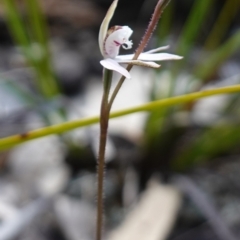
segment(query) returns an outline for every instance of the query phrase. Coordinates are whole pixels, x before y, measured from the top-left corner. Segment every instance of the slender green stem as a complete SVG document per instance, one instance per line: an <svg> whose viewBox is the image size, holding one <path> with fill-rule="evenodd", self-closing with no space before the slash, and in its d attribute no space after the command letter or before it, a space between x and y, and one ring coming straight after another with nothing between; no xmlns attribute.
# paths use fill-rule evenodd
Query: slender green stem
<svg viewBox="0 0 240 240"><path fill-rule="evenodd" d="M100 119L100 131L99 152L98 160L97 177L97 212L96 233L96 240L101 240L102 238L103 222L103 216L104 202L103 198L104 190L104 183L105 161L105 151L107 139L108 125L109 119L108 98L111 85L112 77L112 71L105 69L104 68L103 90L103 95L101 104Z"/></svg>
<svg viewBox="0 0 240 240"><path fill-rule="evenodd" d="M221 94L227 94L240 92L240 84L236 85L219 88L206 90L192 93L173 97L154 101L134 107L128 108L110 113L109 118L115 118L135 113L139 112L143 112L152 111L157 109L171 106L197 100L203 98ZM100 119L99 116L92 116L94 117L89 117L78 120L71 121L42 128L38 129L28 132L3 138L0 139L0 151L12 148L13 147L24 142L54 134L61 134L68 131L81 127L85 127L94 124L98 123Z"/></svg>
<svg viewBox="0 0 240 240"><path fill-rule="evenodd" d="M125 78L123 75L118 82L110 98L108 106L110 112L113 103L121 87L125 80ZM132 65L128 65L126 69L128 70L126 71L130 71L132 67Z"/></svg>

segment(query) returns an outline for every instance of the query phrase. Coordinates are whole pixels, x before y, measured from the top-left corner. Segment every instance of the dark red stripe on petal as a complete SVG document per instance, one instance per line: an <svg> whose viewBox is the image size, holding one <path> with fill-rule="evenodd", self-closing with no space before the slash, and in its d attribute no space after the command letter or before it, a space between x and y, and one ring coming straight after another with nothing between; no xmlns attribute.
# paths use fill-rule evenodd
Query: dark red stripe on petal
<svg viewBox="0 0 240 240"><path fill-rule="evenodd" d="M117 45L115 46L120 46L121 44L119 42L115 41L113 42Z"/></svg>

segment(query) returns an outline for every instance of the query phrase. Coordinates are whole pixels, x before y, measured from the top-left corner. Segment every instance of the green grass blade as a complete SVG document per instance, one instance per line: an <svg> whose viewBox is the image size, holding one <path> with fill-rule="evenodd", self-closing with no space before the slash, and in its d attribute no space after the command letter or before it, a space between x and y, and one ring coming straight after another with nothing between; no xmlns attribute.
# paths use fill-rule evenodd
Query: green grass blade
<svg viewBox="0 0 240 240"><path fill-rule="evenodd" d="M6 10L7 20L8 25L13 38L18 46L20 46L29 64L33 67L36 72L36 79L37 85L40 91L46 98L50 98L57 95L59 93L59 89L51 67L50 56L48 46L48 41L46 23L37 0L26 0L27 12L29 17L28 21L24 22L19 9L15 0L4 0L4 5Z"/></svg>
<svg viewBox="0 0 240 240"><path fill-rule="evenodd" d="M238 13L239 15L240 1L238 0L227 0L229 1L225 1L225 4L222 9L216 21L212 30L207 39L205 44L205 48L209 50L212 49L216 48L221 42L223 38L229 29L230 25Z"/></svg>
<svg viewBox="0 0 240 240"><path fill-rule="evenodd" d="M205 22L207 15L211 9L212 4L216 0L194 0L194 4L192 8L189 16L180 35L180 39L179 40L177 49L177 53L186 57L194 44L194 42L198 36L200 32L200 29Z"/></svg>
<svg viewBox="0 0 240 240"><path fill-rule="evenodd" d="M220 88L202 91L184 95L155 101L135 107L130 108L119 111L114 112L110 114L110 118L115 118L139 112L144 112L151 111L155 110L159 108L164 108L175 105L197 100L198 99L215 95L233 93L240 92L240 85L236 85L232 86ZM0 139L0 150L5 150L15 146L18 144L34 139L41 137L47 136L53 134L59 134L81 127L85 127L99 122L99 116L92 117L86 118L79 120L63 123L56 125L50 126L40 129L18 135L12 136L5 138Z"/></svg>
<svg viewBox="0 0 240 240"><path fill-rule="evenodd" d="M239 30L225 43L222 45L209 56L205 59L203 60L201 64L197 66L194 72L194 74L197 78L201 79L205 79L211 76L224 62L228 58L233 54L238 51L239 51L240 47L240 30Z"/></svg>
<svg viewBox="0 0 240 240"><path fill-rule="evenodd" d="M172 22L174 14L174 3L173 1L169 3L169 4L164 11L163 14L162 18L160 20L157 31L158 39L158 45L164 45L167 40L168 36L170 35L170 31L172 26Z"/></svg>
<svg viewBox="0 0 240 240"><path fill-rule="evenodd" d="M32 39L40 43L47 49L48 49L48 38L46 22L45 18L42 12L39 4L37 0L25 0L25 2L27 9L29 25L31 30Z"/></svg>
<svg viewBox="0 0 240 240"><path fill-rule="evenodd" d="M37 43L39 47L41 54L39 59L37 59L38 67L38 73L39 81L41 81L42 88L45 96L52 97L59 93L59 89L51 67L50 54L48 43L48 34L46 20L43 14L40 6L38 0L25 0L25 4L27 9L29 29L29 34L31 39L32 44Z"/></svg>
<svg viewBox="0 0 240 240"><path fill-rule="evenodd" d="M4 0L4 4L6 12L7 20L8 25L12 35L13 36L15 41L19 43L19 44L23 46L28 47L30 42L26 31L25 30L24 24L21 17L19 12L17 8L16 1L14 0Z"/></svg>
<svg viewBox="0 0 240 240"><path fill-rule="evenodd" d="M186 146L183 146L181 150L177 154L177 156L173 162L172 166L175 170L179 170L181 171L186 170L190 168L198 163L202 163L227 152L228 152L237 147L240 140L240 129L238 125L219 125L209 129L206 129L195 138L190 141Z"/></svg>

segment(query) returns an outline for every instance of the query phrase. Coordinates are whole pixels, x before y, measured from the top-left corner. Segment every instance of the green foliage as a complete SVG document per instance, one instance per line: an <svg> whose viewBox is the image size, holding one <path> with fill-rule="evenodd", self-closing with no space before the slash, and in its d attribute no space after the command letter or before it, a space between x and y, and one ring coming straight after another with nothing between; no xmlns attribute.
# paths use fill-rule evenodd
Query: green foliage
<svg viewBox="0 0 240 240"><path fill-rule="evenodd" d="M45 17L43 14L38 0L27 0L21 1L22 5L18 2L14 0L4 0L3 3L5 8L7 25L14 41L16 45L25 58L27 63L35 72L35 77L34 77L36 89L39 93L32 97L33 93L25 89L17 83L13 83L10 79L5 79L4 87L7 88L16 93L20 100L28 103L28 106L36 107L40 104L45 104L52 101L61 94L59 86L52 68L51 57L48 43L49 41L48 30ZM52 119L52 115L47 112L39 111L39 114L45 123L49 125L55 123ZM59 116L57 117L63 121L66 119L65 114L65 109L60 106L52 109L53 113Z"/></svg>
<svg viewBox="0 0 240 240"><path fill-rule="evenodd" d="M166 91L160 90L157 83L163 77L156 71L156 81L151 94L151 102L140 106L112 113L110 117L117 117L141 111L149 111L149 117L146 123L143 147L145 154L161 152L159 150L169 144L168 149L172 149L172 158L168 160L172 162L172 168L180 170L185 170L195 165L222 155L234 152L240 140L240 129L237 124L233 124L225 115L231 116L239 124L239 113L238 108L240 101L240 94L234 94L226 104L215 126L211 127L199 126L193 138L187 138L189 130L196 127L188 123L178 131L178 123L174 120L178 115L184 113L188 119L195 107L193 101L202 98L218 94L240 92L240 85L191 93L189 91L197 90L216 78L220 69L230 57L237 53L240 47L240 30L234 32L229 30L239 13L240 5L240 0L227 0L218 14L215 8L216 0L194 0L184 25L174 29L178 9L176 6L181 0L171 2L164 12L157 30L159 43L167 43L170 36L174 36L175 49L174 53L185 56L183 60L172 64L173 69L169 70L169 85ZM24 0L26 14L23 16L14 0L3 0L7 14L8 26L17 45L22 51L29 64L36 71L36 84L43 97L48 100L59 94L59 88L51 67L51 58L48 43L48 33L45 19L42 13L37 0ZM53 134L59 134L80 127L85 127L98 122L100 117L96 116L75 121L63 123L36 130L23 135L14 136L0 140L0 150L7 149L28 140ZM9 82L5 87L13 90L15 94L27 101L36 101L24 89ZM179 83L179 76L188 80L189 84L182 88L181 96L175 96ZM190 88L192 83L196 83L197 88ZM227 120L224 124L220 123L223 118ZM171 141L176 143L177 147L171 145ZM179 36L173 35L173 33L179 32ZM214 23L213 15L217 16ZM182 142L186 137L187 141Z"/></svg>
<svg viewBox="0 0 240 240"><path fill-rule="evenodd" d="M216 5L217 1L211 0L195 0L185 23L182 27L179 37L174 40L175 46L175 53L184 56L183 60L175 63L169 80L170 86L165 92L161 91L156 92L156 86L153 87L155 94L152 94L152 100L168 98L174 95L178 91L179 82L185 78L188 82L185 89L182 87L182 95L188 93L191 85L195 84L198 88L215 79L220 68L225 64L228 59L239 51L240 47L240 35L238 30L233 33L229 29L239 13L240 7L240 2L236 0L232 0L226 1L217 16ZM238 130L237 126L232 126L230 122L224 126L215 128L206 128L203 126L194 139L181 149L181 140L187 133L189 128L192 128L191 124L185 126L185 131L179 133L179 137L174 135L173 143L175 138L179 138L179 145L175 153L172 158L167 160L173 162L172 167L183 170L188 168L196 163L211 159L231 150L237 144L239 140L237 136ZM166 148L164 141L166 134L174 134L172 130L176 128L178 123L172 119L183 112L188 119L194 109L194 105L187 105L182 107L156 110L151 112L146 123L145 139L144 144L145 154L149 155L153 152L161 152L161 148ZM159 37L159 42L167 43L167 37L172 31L175 16L179 10L176 6L180 2L172 1L169 7L164 13L160 23L158 31ZM239 115L236 109L236 103L239 103L240 95L236 94L226 104L227 111L223 111L219 121L230 111L233 119L239 119ZM158 73L156 75L156 81L162 81L163 76ZM218 141L212 141L217 136ZM235 111L230 110L235 106ZM174 145L171 151L175 151ZM214 23L214 13L216 19Z"/></svg>
<svg viewBox="0 0 240 240"><path fill-rule="evenodd" d="M36 83L42 95L46 98L51 98L59 94L59 90L58 85L53 73L50 60L50 55L48 45L48 37L45 19L41 11L39 4L37 0L25 0L26 15L23 16L18 6L16 1L12 0L4 0L3 2L5 7L7 19L8 26L13 38L22 51L28 63L32 66L36 73Z"/></svg>
<svg viewBox="0 0 240 240"><path fill-rule="evenodd" d="M203 57L203 59L196 68L193 74L198 78L204 80L210 78L221 66L226 60L240 49L240 30L239 30L225 42L210 54L207 54L207 56Z"/></svg>
<svg viewBox="0 0 240 240"><path fill-rule="evenodd" d="M201 28L204 24L206 24L207 17L210 11L215 0L195 0L193 6L189 15L186 23L185 24L178 40L177 49L179 54L188 57L193 46L195 41L199 36Z"/></svg>
<svg viewBox="0 0 240 240"><path fill-rule="evenodd" d="M211 128L204 129L199 133L193 139L189 139L178 153L173 164L173 167L178 170L184 170L189 168L195 165L195 164L205 162L214 158L222 154L227 154L233 152L239 146L240 136L240 129L238 124L230 125L232 124L227 124L223 125L215 126Z"/></svg>

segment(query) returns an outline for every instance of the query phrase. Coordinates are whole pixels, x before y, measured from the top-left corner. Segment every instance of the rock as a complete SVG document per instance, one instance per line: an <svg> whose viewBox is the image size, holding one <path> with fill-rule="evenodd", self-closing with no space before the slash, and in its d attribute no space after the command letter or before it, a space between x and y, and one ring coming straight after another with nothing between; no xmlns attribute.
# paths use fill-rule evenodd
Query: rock
<svg viewBox="0 0 240 240"><path fill-rule="evenodd" d="M28 225L41 213L47 209L48 203L49 203L47 199L39 199L35 201L34 201L21 209L16 210L12 207L7 206L2 204L4 203L0 203L0 213L1 217L0 234L0 240L9 240L13 239L18 236L21 232L23 232ZM8 213L7 216L3 214L3 209L5 212L5 214Z"/></svg>
<svg viewBox="0 0 240 240"><path fill-rule="evenodd" d="M70 198L66 196L62 196L55 202L55 213L67 239L70 240L90 240L94 239L95 229L95 224L96 212L94 206L90 204L86 201L77 199Z"/></svg>
<svg viewBox="0 0 240 240"><path fill-rule="evenodd" d="M68 178L68 170L64 164L65 149L57 136L52 136L48 137L42 138L25 143L19 146L12 150L9 156L9 167L14 177L15 177L25 193L23 195L26 199L28 195L36 194L45 195L50 195L54 194L60 190L65 185Z"/></svg>

